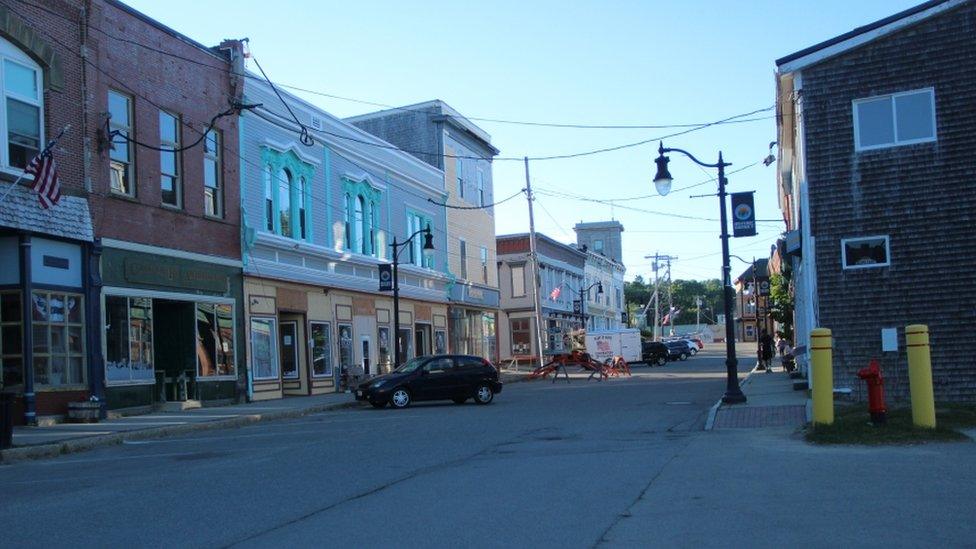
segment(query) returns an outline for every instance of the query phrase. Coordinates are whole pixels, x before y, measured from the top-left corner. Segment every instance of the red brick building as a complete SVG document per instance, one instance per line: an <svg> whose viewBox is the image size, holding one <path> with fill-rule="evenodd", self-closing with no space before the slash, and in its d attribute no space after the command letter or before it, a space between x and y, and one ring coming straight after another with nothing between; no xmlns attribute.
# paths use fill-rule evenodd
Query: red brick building
<svg viewBox="0 0 976 549"><path fill-rule="evenodd" d="M0 89L4 90L0 127L3 143L0 159L0 221L0 356L5 390L17 393L17 417L31 423L41 416L64 416L68 402L96 397L110 408L146 408L167 401L232 401L242 393L238 343L241 296L238 117L233 108L242 95L240 42L210 49L114 0L40 0L30 3L0 0ZM55 151L65 198L49 210L43 210L24 179L12 186L36 151L68 126Z"/></svg>

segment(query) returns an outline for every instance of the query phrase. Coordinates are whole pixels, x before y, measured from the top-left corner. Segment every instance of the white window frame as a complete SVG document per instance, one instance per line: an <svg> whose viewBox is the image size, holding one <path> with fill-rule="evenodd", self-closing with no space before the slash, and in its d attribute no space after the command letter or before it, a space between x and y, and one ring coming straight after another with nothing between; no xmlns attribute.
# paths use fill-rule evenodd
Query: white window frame
<svg viewBox="0 0 976 549"><path fill-rule="evenodd" d="M112 158L109 152L110 177L109 186L109 193L116 195L130 197L136 197L136 169L134 145L131 141L126 140L126 144L128 153L126 163L125 161L128 186L128 192L123 192L112 187L111 174L111 164L119 161ZM107 102L113 94L126 100L127 110L127 124L124 125L110 118L109 121L109 131L124 131L125 135L128 139L132 139L134 132L134 100L133 96L109 87L106 97ZM109 104L105 106L109 109Z"/></svg>
<svg viewBox="0 0 976 549"><path fill-rule="evenodd" d="M488 252L487 247L483 246L480 249L480 256L482 272L483 283L488 285Z"/></svg>
<svg viewBox="0 0 976 549"><path fill-rule="evenodd" d="M525 270L526 264L510 265L509 269L510 273L512 298L527 297L527 286L525 276L526 268ZM516 294L515 279L516 281L515 272L517 268L522 272L521 281L521 293Z"/></svg>
<svg viewBox="0 0 976 549"><path fill-rule="evenodd" d="M24 173L23 169L10 166L9 159L8 127L6 102L8 94L6 90L2 66L5 59L27 67L33 70L35 75L35 82L38 92L38 97L33 99L18 95L11 95L14 99L39 107L39 146L42 150L46 144L44 106L43 68L18 47L9 41L0 38L0 171L19 176Z"/></svg>
<svg viewBox="0 0 976 549"><path fill-rule="evenodd" d="M276 381L280 379L281 375L279 353L279 344L278 340L279 336L276 317L264 316L252 316L248 318L248 363L249 372L254 381ZM251 325L254 321L261 322L268 322L271 328L271 341L273 346L271 356L274 372L272 376L261 376L257 375L253 362L254 356L254 352L253 348L254 340L250 333Z"/></svg>
<svg viewBox="0 0 976 549"><path fill-rule="evenodd" d="M934 87L928 87L908 91L856 99L852 101L852 112L855 147L856 152L868 151L921 143L937 142L937 117ZM932 137L904 140L898 139L897 108L896 98L901 96L918 94L928 92L930 100L932 116ZM858 108L860 104L881 100L886 98L891 102L892 112L892 119L894 134L894 142L867 146L861 146L860 138Z"/></svg>
<svg viewBox="0 0 976 549"><path fill-rule="evenodd" d="M478 201L479 199L478 205L483 207L485 204L485 194L484 175L484 171L480 168L478 168L477 173Z"/></svg>
<svg viewBox="0 0 976 549"><path fill-rule="evenodd" d="M210 129L204 139L204 169L206 172L207 166L207 159L213 162L215 171L214 176L215 187L212 187L214 195L214 214L206 214L206 201L204 210L205 216L220 219L224 218L224 205L222 171L222 156L221 152L222 144L222 132L218 129ZM208 142L212 134L214 142L214 150L209 150ZM206 197L207 189L211 188L206 185L206 173L204 173L203 184L204 182L204 192Z"/></svg>
<svg viewBox="0 0 976 549"><path fill-rule="evenodd" d="M841 238L841 262L842 270L868 269L875 268L887 267L891 265L891 260L890 239L888 235L875 235L873 236L868 236L845 238ZM877 240L883 238L885 245L886 262L868 265L848 265L846 254L846 247L848 242L855 242L863 240Z"/></svg>
<svg viewBox="0 0 976 549"><path fill-rule="evenodd" d="M455 168L457 185L458 197L460 199L464 199L464 184L463 167L463 163L460 157L455 158L456 164Z"/></svg>
<svg viewBox="0 0 976 549"><path fill-rule="evenodd" d="M108 319L107 298L112 297L126 299L126 320L129 325L129 330L131 330L131 302L133 296L113 294L103 294L101 297L101 310L102 326L107 327L102 332L101 336L102 342L102 354L103 370L108 366L108 348L107 344L108 338ZM153 385L156 383L155 372L156 361L155 354L155 340L156 334L151 330L151 351L153 371L153 380L132 380L130 375L130 380L108 380L106 372L105 379L106 386ZM128 361L131 362L131 332L127 339L128 357ZM143 298L150 300L150 311L154 310L151 298Z"/></svg>
<svg viewBox="0 0 976 549"><path fill-rule="evenodd" d="M460 278L463 280L467 280L468 269L467 268L467 243L465 239L459 239Z"/></svg>
<svg viewBox="0 0 976 549"><path fill-rule="evenodd" d="M161 196L161 206L169 208L183 209L184 202L183 197L182 154L181 148L182 136L181 119L179 115L169 111L164 110L160 110L159 115L160 125L159 130L160 144L160 148L170 147L171 151L160 151L161 156L164 152L174 154L174 174L169 174L162 172L162 158L160 155L160 191L161 195L163 191L162 186L162 178L167 177L172 178L173 182L176 204L172 204L164 201ZM175 141L163 141L162 136L162 122L163 114L173 119Z"/></svg>
<svg viewBox="0 0 976 549"><path fill-rule="evenodd" d="M332 341L333 335L331 331L332 323L329 321L310 320L308 323L308 335L309 343L308 353L309 359L313 362L310 364L309 371L313 379L330 379L334 377L334 364L332 352ZM312 325L321 325L325 327L325 331L328 335L329 342L327 342L325 356L328 366L327 372L323 374L319 374L315 373L313 348L312 341Z"/></svg>

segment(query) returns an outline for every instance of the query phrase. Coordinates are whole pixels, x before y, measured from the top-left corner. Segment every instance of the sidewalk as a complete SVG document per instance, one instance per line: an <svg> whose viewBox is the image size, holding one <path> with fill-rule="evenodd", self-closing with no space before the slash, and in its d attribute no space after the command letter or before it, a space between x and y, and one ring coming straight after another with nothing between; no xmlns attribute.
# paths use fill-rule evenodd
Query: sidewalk
<svg viewBox="0 0 976 549"><path fill-rule="evenodd" d="M752 428L794 426L801 426L808 421L807 404L808 400L806 391L797 391L793 389L793 380L778 366L774 366L771 372L753 370L740 386L748 401L743 404L728 405L717 402L710 412L704 429Z"/></svg>
<svg viewBox="0 0 976 549"><path fill-rule="evenodd" d="M219 407L201 408L176 412L162 412L104 420L97 423L65 423L48 426L32 427L14 427L13 448L0 451L0 463L43 458L81 451L97 447L122 443L123 440L135 440L172 436L201 430L237 427L256 422L297 417L318 412L343 408L357 405L351 393L331 393L320 395L288 398Z"/></svg>

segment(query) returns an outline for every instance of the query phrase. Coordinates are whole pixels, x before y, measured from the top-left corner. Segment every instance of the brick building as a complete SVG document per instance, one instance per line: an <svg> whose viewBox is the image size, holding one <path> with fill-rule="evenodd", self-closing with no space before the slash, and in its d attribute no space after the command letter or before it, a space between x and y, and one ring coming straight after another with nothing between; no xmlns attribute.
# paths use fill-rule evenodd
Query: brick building
<svg viewBox="0 0 976 549"><path fill-rule="evenodd" d="M34 423L46 417L64 413L67 401L88 399L90 382L100 378L87 352L98 347L97 292L93 292L92 261L94 251L92 223L86 198L90 183L90 166L85 161L85 142L94 130L85 117L86 69L78 54L82 48L78 31L84 19L82 10L66 7L53 12L24 2L1 0L0 5L0 102L0 238L0 389L14 396L14 423ZM24 168L48 140L67 127L54 153L61 181L62 199L53 208L43 210L36 194L30 188L31 176L24 177Z"/></svg>
<svg viewBox="0 0 976 549"><path fill-rule="evenodd" d="M791 269L795 294L797 347L802 352L809 344L809 331L818 325L834 330L834 380L837 387L849 386L863 398L865 390L855 373L873 358L880 358L889 395L895 399L906 398L908 387L904 326L918 323L929 325L936 399L969 401L976 397L976 349L972 336L976 298L976 240L972 239L976 135L976 2L969 0L933 0L777 60L778 158L778 191L787 228L784 269ZM883 333L897 332L896 345L883 345ZM805 368L808 358L801 353L797 362Z"/></svg>
<svg viewBox="0 0 976 549"><path fill-rule="evenodd" d="M92 2L87 33L92 39L91 58L96 67L90 85L90 111L93 145L91 208L95 234L103 246L101 262L106 400L109 408L144 408L166 401L179 401L178 406L234 401L243 395L241 332L242 284L240 252L240 220L238 123L236 113L227 110L243 97L242 78L231 75L243 69L243 55L239 41L212 48L201 45L115 0Z"/></svg>
<svg viewBox="0 0 976 549"><path fill-rule="evenodd" d="M0 205L0 323L3 335L0 343L5 389L24 396L17 401L18 417L27 422L64 417L69 402L96 397L110 408L148 409L164 400L231 401L241 394L238 341L241 277L236 113L231 111L210 129L208 122L241 96L240 83L230 73L240 55L240 43L229 42L224 48L207 48L114 0L80 2L0 2L0 56L4 65L2 123L5 142L0 160L0 182L11 190ZM66 128L54 152L65 197L49 210L42 210L28 186L9 187L38 148Z"/></svg>

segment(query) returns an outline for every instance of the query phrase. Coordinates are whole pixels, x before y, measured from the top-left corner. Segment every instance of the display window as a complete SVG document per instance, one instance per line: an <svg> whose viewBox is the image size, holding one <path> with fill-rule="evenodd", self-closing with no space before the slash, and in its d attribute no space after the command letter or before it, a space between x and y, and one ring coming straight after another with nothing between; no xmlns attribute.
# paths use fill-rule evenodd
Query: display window
<svg viewBox="0 0 976 549"><path fill-rule="evenodd" d="M277 344L277 334L275 318L251 318L250 326L251 365L253 380L275 380L279 379Z"/></svg>
<svg viewBox="0 0 976 549"><path fill-rule="evenodd" d="M312 321L310 324L310 332L312 364L312 373L313 377L331 377L333 374L333 370L331 350L331 325L327 322L320 322Z"/></svg>
<svg viewBox="0 0 976 549"><path fill-rule="evenodd" d="M107 383L151 383L155 382L154 371L153 338L153 312L151 299L109 295L105 299L105 377Z"/></svg>
<svg viewBox="0 0 976 549"><path fill-rule="evenodd" d="M234 334L234 315L233 304L196 303L196 351L198 368L197 377L236 376Z"/></svg>
<svg viewBox="0 0 976 549"><path fill-rule="evenodd" d="M80 294L40 291L34 291L31 296L34 382L39 386L51 387L84 385L86 381L83 311L83 299Z"/></svg>

